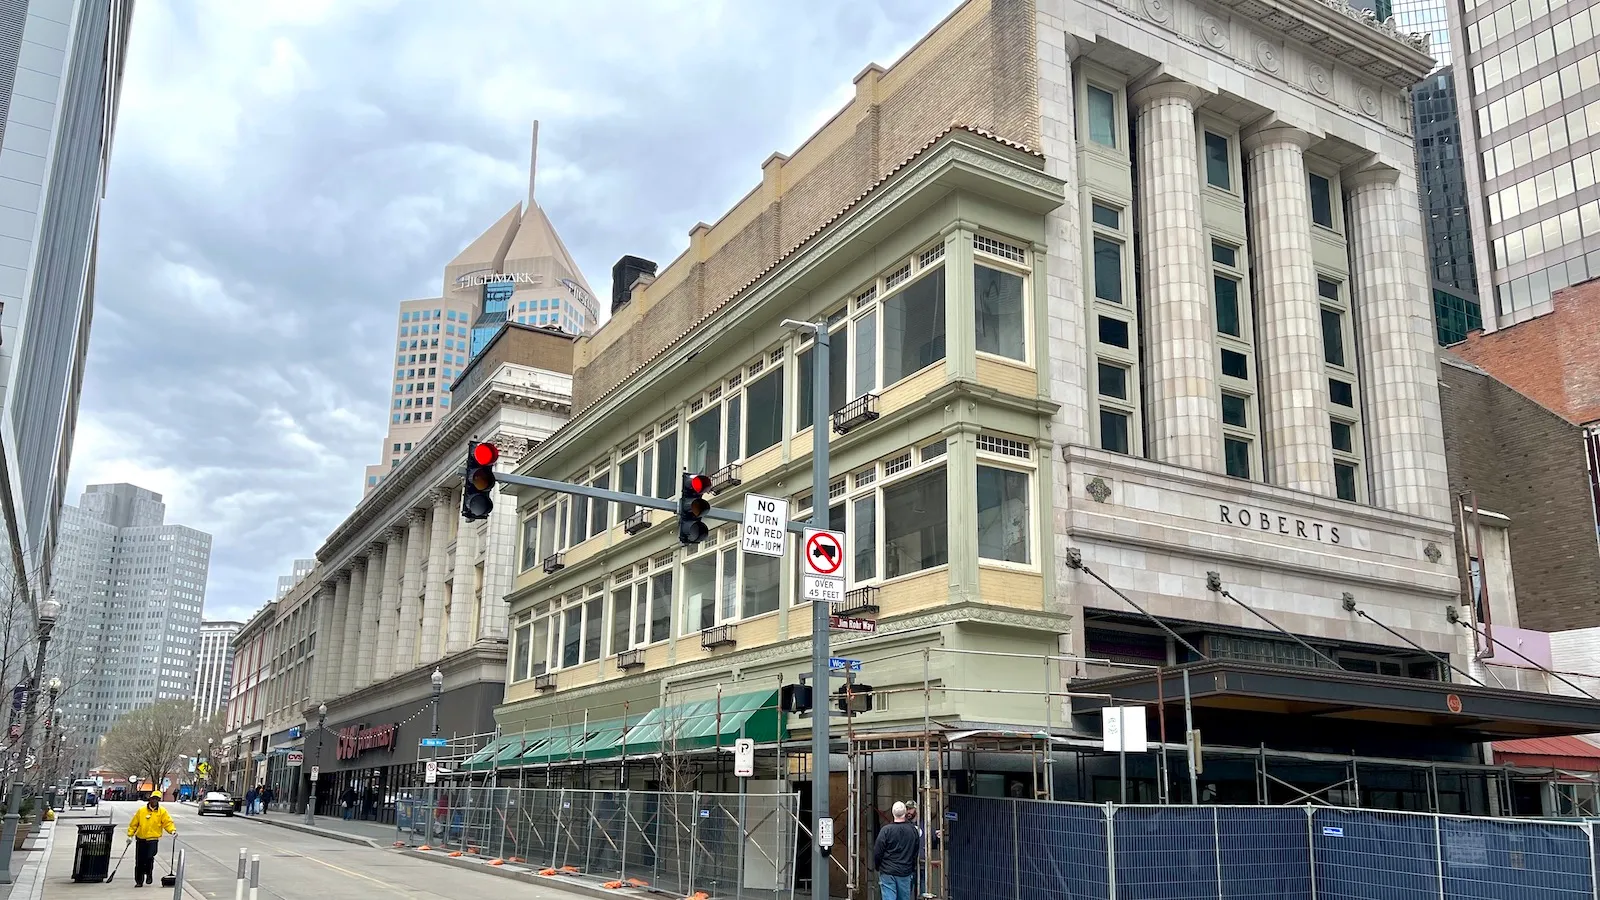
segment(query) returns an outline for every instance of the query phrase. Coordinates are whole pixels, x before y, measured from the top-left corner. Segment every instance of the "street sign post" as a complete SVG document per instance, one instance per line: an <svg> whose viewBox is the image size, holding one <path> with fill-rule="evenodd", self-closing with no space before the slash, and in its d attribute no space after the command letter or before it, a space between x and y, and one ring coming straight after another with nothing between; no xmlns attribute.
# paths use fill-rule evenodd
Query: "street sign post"
<svg viewBox="0 0 1600 900"><path fill-rule="evenodd" d="M813 602L835 605L842 603L844 598L844 580L840 578L831 578L808 573L803 575L802 584L802 599Z"/></svg>
<svg viewBox="0 0 1600 900"><path fill-rule="evenodd" d="M862 660L847 658L831 657L827 660L830 672L860 672L862 669Z"/></svg>
<svg viewBox="0 0 1600 900"><path fill-rule="evenodd" d="M310 778L314 781L319 778L320 771L320 767L315 765L310 768Z"/></svg>
<svg viewBox="0 0 1600 900"><path fill-rule="evenodd" d="M780 558L784 555L786 540L789 504L787 500L763 495L751 494L746 496L744 520L741 531L742 537L741 545L744 552Z"/></svg>
<svg viewBox="0 0 1600 900"><path fill-rule="evenodd" d="M440 737L425 737L420 740L420 747L448 747L448 739Z"/></svg>
<svg viewBox="0 0 1600 900"><path fill-rule="evenodd" d="M425 783L430 784L436 783L438 779L438 763L434 760L429 760L425 762Z"/></svg>
<svg viewBox="0 0 1600 900"><path fill-rule="evenodd" d="M754 740L747 738L738 738L734 744L734 767L736 777L747 778L753 776L754 762Z"/></svg>
<svg viewBox="0 0 1600 900"><path fill-rule="evenodd" d="M843 579L844 547L844 534L840 532L814 529L806 529L803 536L804 573L827 578Z"/></svg>

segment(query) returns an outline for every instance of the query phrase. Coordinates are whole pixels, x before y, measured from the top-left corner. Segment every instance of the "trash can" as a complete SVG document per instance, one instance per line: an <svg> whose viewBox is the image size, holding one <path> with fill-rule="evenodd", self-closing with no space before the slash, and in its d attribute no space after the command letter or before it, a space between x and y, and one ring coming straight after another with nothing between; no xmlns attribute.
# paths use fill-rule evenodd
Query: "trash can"
<svg viewBox="0 0 1600 900"><path fill-rule="evenodd" d="M110 871L112 841L115 824L83 824L78 827L71 881L96 883L105 881Z"/></svg>
<svg viewBox="0 0 1600 900"><path fill-rule="evenodd" d="M235 813L238 813L242 811L244 802L243 798L237 797L231 798L232 807Z"/></svg>

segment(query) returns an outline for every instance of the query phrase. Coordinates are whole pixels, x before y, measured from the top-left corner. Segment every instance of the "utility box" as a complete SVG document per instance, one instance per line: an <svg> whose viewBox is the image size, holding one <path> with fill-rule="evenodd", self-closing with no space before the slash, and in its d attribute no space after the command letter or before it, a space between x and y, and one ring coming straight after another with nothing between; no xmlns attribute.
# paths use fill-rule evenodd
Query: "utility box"
<svg viewBox="0 0 1600 900"><path fill-rule="evenodd" d="M83 824L78 827L71 881L96 883L105 881L110 872L111 850L115 824Z"/></svg>

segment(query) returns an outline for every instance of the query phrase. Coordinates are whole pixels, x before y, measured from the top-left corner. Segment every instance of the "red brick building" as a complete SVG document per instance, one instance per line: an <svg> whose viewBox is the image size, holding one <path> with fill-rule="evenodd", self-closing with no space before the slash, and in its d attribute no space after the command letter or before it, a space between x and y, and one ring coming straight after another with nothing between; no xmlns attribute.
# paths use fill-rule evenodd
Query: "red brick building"
<svg viewBox="0 0 1600 900"><path fill-rule="evenodd" d="M1594 601L1600 580L1600 536L1597 532L1597 514L1600 510L1600 282L1597 278L1556 293L1553 313L1490 333L1476 332L1444 353L1440 379L1451 492L1475 492L1481 507L1510 517L1510 540L1519 617L1523 627L1546 631L1600 626L1600 605Z"/></svg>

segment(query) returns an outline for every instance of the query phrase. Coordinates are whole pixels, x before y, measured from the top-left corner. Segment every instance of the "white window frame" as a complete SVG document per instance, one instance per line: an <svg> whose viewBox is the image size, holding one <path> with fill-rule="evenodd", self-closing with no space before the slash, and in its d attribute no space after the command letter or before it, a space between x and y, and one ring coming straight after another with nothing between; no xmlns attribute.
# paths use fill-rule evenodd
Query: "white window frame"
<svg viewBox="0 0 1600 900"><path fill-rule="evenodd" d="M781 567L779 576L780 596L779 606L747 616L743 615L743 600L746 584L746 564L751 558L770 559L747 554L741 549L738 530L732 525L712 530L706 541L687 549L683 557L678 578L682 581L678 624L680 637L697 635L706 628L756 619L776 613L781 606ZM708 558L713 561L715 593L711 625L705 625L697 614L699 610L691 610L687 569L690 565L700 563ZM732 596L723 593L731 585ZM730 564L733 568L731 582L728 571Z"/></svg>
<svg viewBox="0 0 1600 900"><path fill-rule="evenodd" d="M1027 477L1026 508L1028 536L1026 562L1016 562L984 557L980 545L978 560L981 566L1035 573L1039 571L1041 528L1038 465L1039 450L1033 441L1012 435L985 431L979 434L975 453L976 463L973 474L975 484L977 475L976 468L981 467L1020 473ZM976 519L976 507L973 512Z"/></svg>
<svg viewBox="0 0 1600 900"><path fill-rule="evenodd" d="M1090 421L1093 445L1098 448L1105 448L1100 419L1102 410L1126 416L1128 423L1128 456L1142 455L1143 434L1140 361L1139 356L1140 339L1139 314L1133 295L1135 280L1132 225L1133 204L1126 199L1109 197L1095 191L1086 193L1084 254L1088 264L1085 268L1084 293L1090 319L1089 332L1093 345L1090 393L1092 407ZM1096 296L1094 282L1094 240L1097 236L1113 241L1121 246L1122 303L1106 300ZM1124 369L1126 373L1127 398L1102 396L1099 391L1099 367L1102 363ZM1099 320L1103 316L1126 324L1129 339L1127 347L1119 347L1099 341ZM1098 223L1094 218L1095 205L1115 211L1119 217L1115 228Z"/></svg>
<svg viewBox="0 0 1600 900"><path fill-rule="evenodd" d="M1005 237L995 232L979 231L973 237L974 292L976 292L976 268L981 266L1021 277L1022 282L1021 311L1023 357L1018 358L981 350L975 350L977 357L990 359L1007 363L1034 366L1036 358L1033 307L1033 271L1031 251L1024 242ZM982 239L1020 250L1023 259L1019 261L984 250ZM974 346L976 347L977 296L973 296L974 315L970 324L974 332Z"/></svg>

